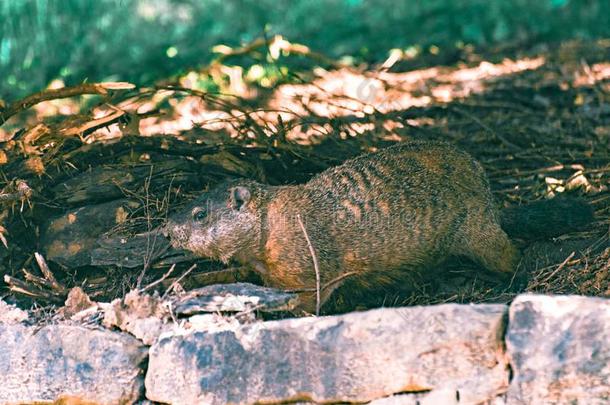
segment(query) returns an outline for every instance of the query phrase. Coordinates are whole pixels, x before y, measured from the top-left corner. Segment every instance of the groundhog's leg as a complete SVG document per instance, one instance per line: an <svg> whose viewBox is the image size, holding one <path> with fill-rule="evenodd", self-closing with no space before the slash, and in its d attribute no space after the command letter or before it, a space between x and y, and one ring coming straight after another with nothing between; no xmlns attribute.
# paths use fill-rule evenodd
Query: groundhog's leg
<svg viewBox="0 0 610 405"><path fill-rule="evenodd" d="M489 222L485 224L477 224L473 227L467 229L463 239L464 243L455 247L457 253L464 254L479 263L490 271L497 273L502 273L507 275L515 273L520 259L519 252L510 240L506 234L497 223Z"/></svg>

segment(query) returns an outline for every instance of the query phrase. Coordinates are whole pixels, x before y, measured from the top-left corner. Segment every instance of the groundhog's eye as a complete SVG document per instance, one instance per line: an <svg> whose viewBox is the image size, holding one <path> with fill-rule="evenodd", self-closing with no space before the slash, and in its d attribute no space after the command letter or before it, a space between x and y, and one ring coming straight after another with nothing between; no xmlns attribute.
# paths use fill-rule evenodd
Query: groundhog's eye
<svg viewBox="0 0 610 405"><path fill-rule="evenodd" d="M205 210L201 209L196 209L193 213L193 219L196 221L201 221L206 218L206 214Z"/></svg>

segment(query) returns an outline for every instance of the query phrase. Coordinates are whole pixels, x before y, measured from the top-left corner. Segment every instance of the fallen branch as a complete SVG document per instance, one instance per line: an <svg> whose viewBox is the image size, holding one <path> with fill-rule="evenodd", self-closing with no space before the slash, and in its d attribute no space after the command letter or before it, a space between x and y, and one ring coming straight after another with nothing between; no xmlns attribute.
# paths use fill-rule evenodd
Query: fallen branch
<svg viewBox="0 0 610 405"><path fill-rule="evenodd" d="M67 293L67 289L57 281L53 274L49 268L43 256L40 253L36 252L34 254L38 265L45 278L49 281L52 289L60 293Z"/></svg>
<svg viewBox="0 0 610 405"><path fill-rule="evenodd" d="M4 124L8 119L19 112L27 109L39 103L46 101L89 94L107 95L109 90L127 90L135 88L135 85L125 82L110 82L106 83L85 83L75 86L64 87L59 89L49 89L36 93L10 104L7 108L0 112L0 125Z"/></svg>
<svg viewBox="0 0 610 405"><path fill-rule="evenodd" d="M106 127L119 121L126 113L122 110L117 109L112 112L102 117L88 121L87 121L80 125L76 126L71 126L67 128L60 130L60 133L65 136L82 136L82 135L96 130L100 128Z"/></svg>
<svg viewBox="0 0 610 405"><path fill-rule="evenodd" d="M24 295L35 298L52 303L62 303L65 297L62 297L55 294L48 290L42 289L35 286L19 279L12 277L8 275L4 275L4 281L12 292Z"/></svg>
<svg viewBox="0 0 610 405"><path fill-rule="evenodd" d="M36 252L34 255L38 265L45 278L34 275L23 268L25 278L28 282L6 275L4 277L4 282L8 285L10 290L14 292L42 300L54 303L62 303L68 295L68 289L58 282L49 268L43 256Z"/></svg>

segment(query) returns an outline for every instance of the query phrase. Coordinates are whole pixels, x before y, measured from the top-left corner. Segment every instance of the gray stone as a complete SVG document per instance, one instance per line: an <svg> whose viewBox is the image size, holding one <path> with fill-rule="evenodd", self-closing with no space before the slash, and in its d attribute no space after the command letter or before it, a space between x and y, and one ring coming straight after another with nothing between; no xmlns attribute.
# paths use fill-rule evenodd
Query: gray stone
<svg viewBox="0 0 610 405"><path fill-rule="evenodd" d="M136 339L126 334L67 325L51 325L40 328L28 327L18 324L14 325L0 324L0 340L2 347L0 351L0 375L2 379L0 386L0 403L32 403L60 401L103 404L127 404L135 402L142 393L143 383L143 372L139 366L146 357L147 351Z"/></svg>
<svg viewBox="0 0 610 405"><path fill-rule="evenodd" d="M123 331L127 332L139 339L146 345L151 345L162 332L173 327L173 324L169 323L170 314L167 304L157 296L141 293L136 290L132 290L122 298L116 299L109 304L101 304L104 315L102 324L108 328L116 327Z"/></svg>
<svg viewBox="0 0 610 405"><path fill-rule="evenodd" d="M333 402L365 402L399 393L429 391L442 396L449 392L474 403L487 401L507 390L508 376L502 340L506 307L502 305L463 305L449 304L429 307L389 308L329 317L293 319L230 327L212 332L191 332L162 336L151 348L146 382L147 396L149 400L177 404L205 403L210 404L300 401Z"/></svg>
<svg viewBox="0 0 610 405"><path fill-rule="evenodd" d="M506 339L507 353L513 369L514 376L509 388L507 399L507 404L610 404L610 300L575 296L547 296L525 295L517 297L510 307L510 318Z"/></svg>
<svg viewBox="0 0 610 405"><path fill-rule="evenodd" d="M0 299L0 324L18 324L27 320L28 320L28 316L27 312L20 309L13 305L11 305Z"/></svg>
<svg viewBox="0 0 610 405"><path fill-rule="evenodd" d="M216 284L192 290L184 295L177 298L173 305L175 314L182 316L208 312L241 312L251 310L264 312L287 311L294 309L298 301L297 294L285 292L280 290L247 283L232 283L230 284Z"/></svg>

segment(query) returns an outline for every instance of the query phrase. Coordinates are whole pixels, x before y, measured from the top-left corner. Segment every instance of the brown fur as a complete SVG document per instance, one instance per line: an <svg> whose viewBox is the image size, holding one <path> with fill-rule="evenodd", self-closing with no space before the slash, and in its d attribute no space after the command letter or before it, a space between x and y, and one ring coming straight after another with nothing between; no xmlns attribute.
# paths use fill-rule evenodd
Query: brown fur
<svg viewBox="0 0 610 405"><path fill-rule="evenodd" d="M487 179L479 163L467 154L446 143L413 142L390 147L377 153L360 156L321 173L303 185L274 187L246 180L225 183L205 194L182 212L171 218L167 227L174 246L192 251L200 256L226 261L233 259L252 266L268 285L284 289L311 290L303 293L304 307L309 310L315 307L315 274L313 262L305 236L297 221L297 214L301 217L319 262L321 285L326 286L321 293L323 303L341 283L335 281L347 274L361 277L363 285L398 280L408 281L412 274L437 265L451 256L460 255L468 256L491 272L510 275L517 267L519 253L500 226ZM193 212L204 208L206 217L193 218ZM236 197L241 192L246 198Z"/></svg>

